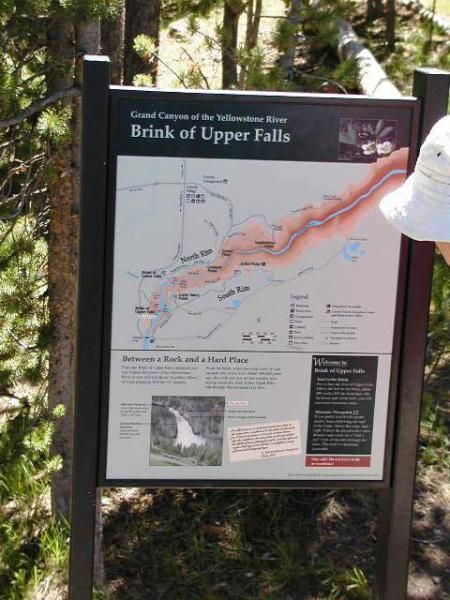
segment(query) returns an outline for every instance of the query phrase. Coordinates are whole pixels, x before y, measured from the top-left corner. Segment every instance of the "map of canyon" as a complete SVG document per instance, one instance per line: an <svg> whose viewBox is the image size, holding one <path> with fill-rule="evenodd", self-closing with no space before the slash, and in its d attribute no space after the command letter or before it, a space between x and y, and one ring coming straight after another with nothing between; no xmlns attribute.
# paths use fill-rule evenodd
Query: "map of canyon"
<svg viewBox="0 0 450 600"><path fill-rule="evenodd" d="M383 304L383 290L377 281L376 260L385 253L399 251L399 236L389 230L377 213L377 206L382 196L405 180L408 151L402 148L372 164L323 163L162 157L118 156L115 227L113 331L112 348L186 350L222 348L233 350L269 347L273 350L295 350L329 344L331 328L325 319L340 309L345 314L349 289L370 264L373 275L358 295L353 288L352 315L364 313L366 321L375 308ZM387 231L386 247L380 247L379 240L384 227ZM311 309L319 304L323 315ZM352 336L346 335L351 347Z"/></svg>

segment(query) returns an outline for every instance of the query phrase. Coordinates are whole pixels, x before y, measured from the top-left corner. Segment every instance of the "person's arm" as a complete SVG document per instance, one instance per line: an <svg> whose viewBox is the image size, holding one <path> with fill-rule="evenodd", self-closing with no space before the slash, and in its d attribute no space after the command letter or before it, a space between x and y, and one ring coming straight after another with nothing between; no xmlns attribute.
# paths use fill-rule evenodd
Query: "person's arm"
<svg viewBox="0 0 450 600"><path fill-rule="evenodd" d="M447 263L448 264L450 265L450 242L435 242L443 256Z"/></svg>

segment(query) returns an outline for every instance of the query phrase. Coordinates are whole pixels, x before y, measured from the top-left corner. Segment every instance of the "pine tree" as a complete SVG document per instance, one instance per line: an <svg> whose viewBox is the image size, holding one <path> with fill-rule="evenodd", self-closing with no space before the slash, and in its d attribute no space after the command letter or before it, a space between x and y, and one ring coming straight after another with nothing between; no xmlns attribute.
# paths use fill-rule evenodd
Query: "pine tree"
<svg viewBox="0 0 450 600"><path fill-rule="evenodd" d="M366 17L366 21L368 24L372 23L375 19L379 18L383 13L383 9L382 0L367 0Z"/></svg>
<svg viewBox="0 0 450 600"><path fill-rule="evenodd" d="M238 45L238 30L239 20L245 8L245 3L240 0L225 0L223 10L223 20L221 32L222 52L222 87L225 89L237 86L238 80L237 49Z"/></svg>
<svg viewBox="0 0 450 600"><path fill-rule="evenodd" d="M101 21L101 47L102 53L108 56L111 62L111 82L115 85L121 85L123 81L124 44L125 28L125 4L124 0L120 0L117 14L114 15Z"/></svg>
<svg viewBox="0 0 450 600"><path fill-rule="evenodd" d="M289 4L287 18L284 23L285 31L284 33L286 40L284 51L281 60L281 65L283 72L287 75L288 79L292 79L293 73L297 40L297 34L300 22L300 17L303 6L303 0L292 0Z"/></svg>
<svg viewBox="0 0 450 600"><path fill-rule="evenodd" d="M386 38L388 47L391 52L395 51L395 38L396 26L395 28L396 20L396 4L395 0L387 0L386 5Z"/></svg>
<svg viewBox="0 0 450 600"><path fill-rule="evenodd" d="M143 58L142 54L137 52L135 48L135 41L137 37L143 35L152 41L155 50L157 50L159 43L159 35L161 4L161 0L126 0L125 29L124 66L124 83L131 86L136 75L141 74L150 76L154 85L156 83L158 64L157 58L153 55L148 57L148 59Z"/></svg>
<svg viewBox="0 0 450 600"><path fill-rule="evenodd" d="M19 0L0 4L0 49L3 57L0 63L0 169L3 183L0 194L0 260L2 264L0 298L3 316L0 325L0 406L11 417L1 424L1 445L0 502L16 504L15 527L19 533L24 526L28 532L23 534L37 545L47 529L42 524L35 530L20 511L18 501L24 496L23 485L29 482L25 497L35 508L46 506L40 497L45 494L52 474L52 504L55 515L68 516L70 503L71 450L72 442L73 346L76 291L80 126L80 69L82 53L99 51L99 17L111 14L116 8L116 2L79 0L62 3L43 0ZM11 590L9 597L24 597L33 564L32 557L18 576L23 560L20 547L13 546L13 538L2 539L0 534L0 590ZM5 531L2 520L7 513L0 511L0 530ZM20 469L26 469L26 480L19 479ZM49 347L52 360L47 365ZM50 440L54 451L50 455Z"/></svg>

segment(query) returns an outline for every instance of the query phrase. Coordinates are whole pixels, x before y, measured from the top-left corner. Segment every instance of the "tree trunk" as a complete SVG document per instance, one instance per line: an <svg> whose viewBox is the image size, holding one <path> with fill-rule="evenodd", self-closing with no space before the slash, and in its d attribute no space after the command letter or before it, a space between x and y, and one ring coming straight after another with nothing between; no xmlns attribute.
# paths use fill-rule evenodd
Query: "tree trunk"
<svg viewBox="0 0 450 600"><path fill-rule="evenodd" d="M292 0L288 14L287 19L292 30L292 38L288 47L281 60L281 66L283 70L287 75L288 79L292 78L297 44L296 39L297 29L300 22L300 15L302 7L302 0Z"/></svg>
<svg viewBox="0 0 450 600"><path fill-rule="evenodd" d="M62 469L54 475L52 483L52 510L70 520L70 507L72 472L73 422L73 398L75 382L75 345L78 260L78 225L81 153L81 97L75 97L72 106L72 141L53 150L55 155L52 165L55 176L49 179L49 198L50 210L48 271L49 287L49 303L51 326L49 377L49 406L51 410L62 404L65 408L64 417L56 420L52 446L53 453L60 455L63 461ZM94 54L100 51L100 29L98 21L84 21L74 26L68 21L55 21L48 28L48 53L49 73L47 81L49 94L69 88L74 84L82 86L82 57L84 53ZM103 572L103 563L98 545L96 564L97 584ZM100 534L96 531L97 540ZM101 532L101 518L99 527Z"/></svg>
<svg viewBox="0 0 450 600"><path fill-rule="evenodd" d="M101 39L102 53L108 55L111 61L111 82L115 85L121 85L123 78L124 45L125 25L125 7L124 0L121 0L121 7L118 13L113 19L103 20L101 24Z"/></svg>
<svg viewBox="0 0 450 600"><path fill-rule="evenodd" d="M56 420L52 444L52 452L62 457L62 468L52 476L52 512L69 518L70 505L72 453L74 368L73 340L75 329L76 251L76 242L77 218L73 211L72 200L73 196L71 172L72 153L69 143L50 150L54 157L52 166L55 176L49 178L49 202L50 210L48 276L49 294L49 306L51 325L49 372L49 407L52 412L59 404L65 407L65 416ZM48 26L48 62L47 85L49 94L71 87L73 83L74 46L73 41L73 25L67 20L55 19Z"/></svg>
<svg viewBox="0 0 450 600"><path fill-rule="evenodd" d="M372 54L362 43L357 36L350 24L341 20L337 22L338 34L338 54L341 61L355 59L358 67L359 75L359 81L362 92L369 96L384 98L396 98L401 97L401 93L388 78L385 72Z"/></svg>
<svg viewBox="0 0 450 600"><path fill-rule="evenodd" d="M146 74L150 75L155 85L157 79L158 61L155 56L151 61L145 60L138 55L133 47L134 40L140 34L144 34L150 37L154 42L157 49L159 45L159 35L161 4L161 0L126 0L125 29L124 58L124 70L123 77L125 85L132 85L134 77L138 74Z"/></svg>
<svg viewBox="0 0 450 600"><path fill-rule="evenodd" d="M373 22L376 19L380 17L383 13L383 9L382 0L367 0L366 22L369 24Z"/></svg>
<svg viewBox="0 0 450 600"><path fill-rule="evenodd" d="M75 85L82 87L83 83L83 55L88 54L100 54L101 36L100 22L96 20L80 21L76 27L76 44ZM81 97L74 98L72 126L72 176L73 210L74 214L79 215L81 156L81 140L82 110ZM94 559L94 589L100 589L104 583L104 565L102 547L102 541L103 525L101 507L101 492L98 488L96 498L96 523L94 535L95 540ZM76 241L75 252L76 258L75 264L77 268L79 231L79 218L76 222ZM76 297L75 289L73 291Z"/></svg>
<svg viewBox="0 0 450 600"><path fill-rule="evenodd" d="M247 7L246 14L246 35L245 42L246 50L249 46L253 24L254 14L255 7L254 9L254 0L249 0Z"/></svg>
<svg viewBox="0 0 450 600"><path fill-rule="evenodd" d="M233 0L225 0L224 6L222 30L222 88L225 89L232 87L236 87L238 82L237 59L238 27L240 16L245 8L241 2Z"/></svg>
<svg viewBox="0 0 450 600"><path fill-rule="evenodd" d="M396 5L395 0L387 0L386 21L386 38L389 50L392 52L395 51L395 35L396 27L395 29L396 15Z"/></svg>
<svg viewBox="0 0 450 600"><path fill-rule="evenodd" d="M246 20L245 52L248 53L256 47L258 38L262 7L262 0L249 0L246 12ZM239 84L238 82L239 89L244 89L246 80L247 69L242 66L239 73Z"/></svg>
<svg viewBox="0 0 450 600"><path fill-rule="evenodd" d="M258 36L262 10L262 0L255 0L250 0L248 8L247 18L246 39L246 50L252 50L256 45Z"/></svg>
<svg viewBox="0 0 450 600"><path fill-rule="evenodd" d="M435 21L436 13L436 0L433 0L433 2L431 10L432 14L432 18L430 20L430 26L428 40L428 51L430 51L432 46Z"/></svg>

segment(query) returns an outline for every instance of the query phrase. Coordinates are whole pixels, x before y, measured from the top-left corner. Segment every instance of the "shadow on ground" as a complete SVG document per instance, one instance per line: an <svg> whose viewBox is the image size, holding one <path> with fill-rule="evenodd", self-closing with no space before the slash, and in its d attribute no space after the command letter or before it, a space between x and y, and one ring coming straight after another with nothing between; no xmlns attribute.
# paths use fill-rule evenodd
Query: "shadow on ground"
<svg viewBox="0 0 450 600"><path fill-rule="evenodd" d="M224 599L237 600L255 599L306 600L332 598L361 599L373 597L370 591L374 584L377 504L375 494L368 491L339 491L323 492L303 491L155 490L110 490L105 500L105 527L104 536L107 588L111 598L123 600L155 599L180 600ZM417 487L408 598L427 600L450 600L450 567L448 558L450 549L450 490L441 473L431 468L421 473ZM355 567L365 573L366 581Z"/></svg>
<svg viewBox="0 0 450 600"><path fill-rule="evenodd" d="M374 494L369 492L254 491L181 491L113 490L107 502L111 503L106 511L104 542L108 588L113 598L128 599L187 599L217 598L241 600L267 598L301 599L327 598L334 589L335 598L368 598L367 589L352 568L359 568L373 581L375 536L374 514L376 510Z"/></svg>

